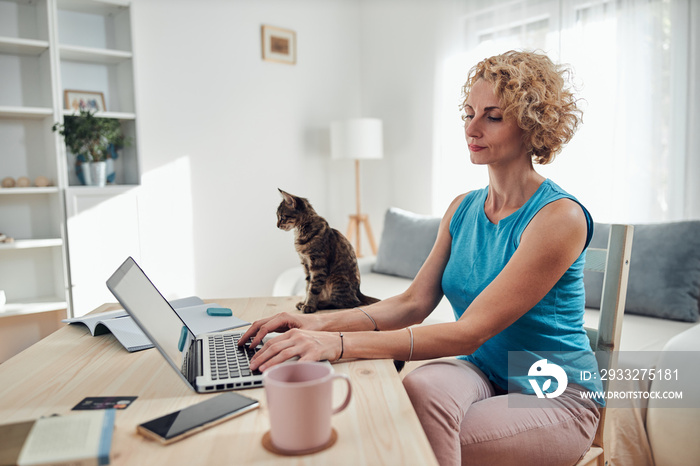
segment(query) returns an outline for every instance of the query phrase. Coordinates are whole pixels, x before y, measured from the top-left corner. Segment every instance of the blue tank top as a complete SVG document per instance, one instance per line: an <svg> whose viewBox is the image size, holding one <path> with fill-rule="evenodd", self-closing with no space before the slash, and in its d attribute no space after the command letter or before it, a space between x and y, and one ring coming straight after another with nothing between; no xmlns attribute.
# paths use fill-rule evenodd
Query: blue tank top
<svg viewBox="0 0 700 466"><path fill-rule="evenodd" d="M585 298L583 279L585 248L583 252L542 300L510 326L488 340L472 354L459 357L475 364L496 385L511 392L535 393L528 371L530 364L542 359L547 359L563 368L568 377L568 382L580 385L591 391L602 391L602 383L594 376L582 381L582 371L597 374L597 364L583 325ZM450 224L452 240L450 257L442 277L442 289L452 306L457 320L473 301L503 269L519 246L522 234L533 218L545 205L563 198L578 201L550 180L545 180L531 198L518 210L494 225L483 211L489 187L467 194L455 212ZM593 221L587 210L580 204L588 222L587 248L593 233Z"/></svg>

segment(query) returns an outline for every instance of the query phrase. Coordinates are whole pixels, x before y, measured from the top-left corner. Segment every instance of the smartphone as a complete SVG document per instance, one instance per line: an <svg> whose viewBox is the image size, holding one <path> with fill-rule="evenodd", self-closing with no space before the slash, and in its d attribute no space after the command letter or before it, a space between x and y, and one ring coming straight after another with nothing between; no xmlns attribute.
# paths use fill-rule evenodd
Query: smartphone
<svg viewBox="0 0 700 466"><path fill-rule="evenodd" d="M145 437L156 440L164 444L168 444L183 439L196 433L259 407L259 401L233 392L227 392L180 410L146 422L137 426L137 432Z"/></svg>

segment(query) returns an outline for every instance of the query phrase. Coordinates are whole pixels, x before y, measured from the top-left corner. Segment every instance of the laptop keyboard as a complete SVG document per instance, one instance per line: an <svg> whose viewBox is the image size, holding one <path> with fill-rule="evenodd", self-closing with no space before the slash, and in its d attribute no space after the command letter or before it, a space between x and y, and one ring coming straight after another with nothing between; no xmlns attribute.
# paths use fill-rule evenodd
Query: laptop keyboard
<svg viewBox="0 0 700 466"><path fill-rule="evenodd" d="M250 369L249 362L250 358L262 347L261 345L256 348L251 348L248 346L239 347L238 342L242 334L231 333L233 334L225 334L208 336L209 343L211 378L214 380L218 380L256 375L261 375L260 371Z"/></svg>

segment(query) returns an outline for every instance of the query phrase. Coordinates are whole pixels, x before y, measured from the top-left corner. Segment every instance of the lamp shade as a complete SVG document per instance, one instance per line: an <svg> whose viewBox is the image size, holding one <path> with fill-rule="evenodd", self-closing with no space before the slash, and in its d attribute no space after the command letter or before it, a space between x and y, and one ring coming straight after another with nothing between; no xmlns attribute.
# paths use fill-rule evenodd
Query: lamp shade
<svg viewBox="0 0 700 466"><path fill-rule="evenodd" d="M332 122L331 127L331 150L332 158L337 159L381 159L383 156L383 130L382 121L378 119L363 118L361 119L353 119L342 121Z"/></svg>

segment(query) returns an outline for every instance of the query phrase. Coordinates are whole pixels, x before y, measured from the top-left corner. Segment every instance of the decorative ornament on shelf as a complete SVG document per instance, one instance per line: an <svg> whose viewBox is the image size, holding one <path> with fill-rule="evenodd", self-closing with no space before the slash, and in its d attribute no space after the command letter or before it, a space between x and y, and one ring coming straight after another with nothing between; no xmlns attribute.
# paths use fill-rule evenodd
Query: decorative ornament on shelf
<svg viewBox="0 0 700 466"><path fill-rule="evenodd" d="M2 188L27 188L32 186L31 179L27 176L20 176L16 180L12 177L6 177L2 180L1 184ZM42 188L52 186L52 182L47 176L40 175L35 178L34 182L34 186Z"/></svg>
<svg viewBox="0 0 700 466"><path fill-rule="evenodd" d="M47 187L51 185L51 181L45 176L40 175L36 177L34 183L36 187Z"/></svg>

